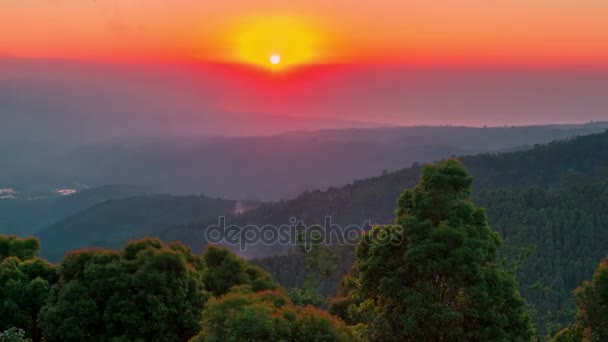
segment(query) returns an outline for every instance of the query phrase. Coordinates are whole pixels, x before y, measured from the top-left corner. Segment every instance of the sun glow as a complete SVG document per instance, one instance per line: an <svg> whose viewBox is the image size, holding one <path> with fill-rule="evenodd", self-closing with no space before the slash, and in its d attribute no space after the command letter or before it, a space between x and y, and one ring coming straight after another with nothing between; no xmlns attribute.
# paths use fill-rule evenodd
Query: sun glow
<svg viewBox="0 0 608 342"><path fill-rule="evenodd" d="M271 55L269 59L271 64L276 65L277 65L281 62L281 58L280 55L274 54L272 55Z"/></svg>
<svg viewBox="0 0 608 342"><path fill-rule="evenodd" d="M239 26L233 38L234 58L239 62L257 65L270 68L274 70L287 68L302 64L314 63L320 57L319 36L311 27L294 18L284 17L259 17L245 22Z"/></svg>

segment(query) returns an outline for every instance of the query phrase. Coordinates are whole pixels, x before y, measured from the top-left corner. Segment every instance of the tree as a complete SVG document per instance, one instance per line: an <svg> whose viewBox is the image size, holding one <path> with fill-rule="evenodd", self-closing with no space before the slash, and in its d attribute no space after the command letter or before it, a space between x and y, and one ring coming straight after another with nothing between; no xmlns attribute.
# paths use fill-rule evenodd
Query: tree
<svg viewBox="0 0 608 342"><path fill-rule="evenodd" d="M41 330L39 316L42 307L50 294L52 285L57 281L56 267L41 259L34 256L38 253L39 242L34 238L21 239L11 236L0 236L0 330L14 328L28 333L24 336L36 341L41 340Z"/></svg>
<svg viewBox="0 0 608 342"><path fill-rule="evenodd" d="M203 316L202 331L193 341L198 342L229 341L350 341L354 339L353 332L340 321L330 315L311 306L307 307L294 306L283 290L266 290L253 293L248 285L234 288L224 296L210 299Z"/></svg>
<svg viewBox="0 0 608 342"><path fill-rule="evenodd" d="M229 292L232 287L240 285L250 285L253 291L276 289L278 285L267 272L256 266L251 265L235 255L234 253L227 249L214 246L207 246L202 258L205 266L203 277L206 290L214 296L220 296Z"/></svg>
<svg viewBox="0 0 608 342"><path fill-rule="evenodd" d="M13 327L2 332L0 332L0 342L27 342L32 340L25 338L25 333L22 329L18 329Z"/></svg>
<svg viewBox="0 0 608 342"><path fill-rule="evenodd" d="M591 281L587 281L574 291L575 301L577 306L575 322L569 327L563 330L555 337L554 341L562 342L573 341L587 341L598 342L608 340L608 258L601 261Z"/></svg>
<svg viewBox="0 0 608 342"><path fill-rule="evenodd" d="M39 252L40 246L38 239L30 237L30 238L21 239L14 236L8 236L0 235L0 261L8 257L16 257L22 260L33 259L37 254Z"/></svg>
<svg viewBox="0 0 608 342"><path fill-rule="evenodd" d="M42 320L46 341L122 340L185 341L199 332L202 309L208 297L202 282L203 263L200 257L194 256L187 248L177 243L166 245L155 239L146 239L128 243L121 252L97 249L72 252L65 257L59 268L60 279L42 313Z"/></svg>
<svg viewBox="0 0 608 342"><path fill-rule="evenodd" d="M386 341L448 341L531 340L533 332L524 301L517 291L514 278L498 266L496 254L501 242L499 234L490 230L484 210L475 206L470 200L472 179L458 161L451 159L439 164L425 167L418 185L400 195L394 225L374 228L370 234L366 234L357 248L357 258L351 276L345 280L342 295L332 303L331 311L351 323L363 322L369 340Z"/></svg>
<svg viewBox="0 0 608 342"><path fill-rule="evenodd" d="M321 307L327 304L327 298L320 294L319 290L321 283L329 279L338 269L338 256L335 250L329 246L324 245L324 241L322 236L316 236L313 234L301 234L298 238L298 252L304 256L305 266L305 280L301 287L295 287L289 291L289 298L297 305L303 306L312 305L316 307Z"/></svg>

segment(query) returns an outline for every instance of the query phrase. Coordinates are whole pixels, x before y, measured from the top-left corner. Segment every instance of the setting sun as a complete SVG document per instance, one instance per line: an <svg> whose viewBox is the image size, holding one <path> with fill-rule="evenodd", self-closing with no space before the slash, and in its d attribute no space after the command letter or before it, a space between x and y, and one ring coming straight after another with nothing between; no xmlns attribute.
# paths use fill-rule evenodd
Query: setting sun
<svg viewBox="0 0 608 342"><path fill-rule="evenodd" d="M280 64L281 60L281 59L280 55L274 54L272 55L271 55L269 59L271 64L276 65Z"/></svg>
<svg viewBox="0 0 608 342"><path fill-rule="evenodd" d="M261 17L248 20L239 26L233 35L234 59L240 62L268 67L271 66L275 71L278 67L285 68L297 65L315 63L321 54L318 36L312 28L299 19L284 17Z"/></svg>

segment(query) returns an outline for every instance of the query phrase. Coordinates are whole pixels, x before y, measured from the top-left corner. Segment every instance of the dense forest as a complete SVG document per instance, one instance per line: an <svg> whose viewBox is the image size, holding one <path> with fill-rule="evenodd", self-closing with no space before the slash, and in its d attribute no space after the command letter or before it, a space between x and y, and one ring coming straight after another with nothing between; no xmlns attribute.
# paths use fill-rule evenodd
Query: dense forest
<svg viewBox="0 0 608 342"><path fill-rule="evenodd" d="M419 190L425 187L425 172L452 164L451 159L436 166L425 166L415 163L409 168L326 190L306 192L294 199L267 203L247 202L245 212L238 211L239 202L198 196L147 195L137 188L108 188L80 194L82 205L76 196L63 198L44 209L47 214L31 219L40 222L53 218L53 208L59 208L69 215L37 234L41 242L5 237L0 248L3 258L2 293L5 313L17 312L17 307L27 307L27 312L15 316L0 327L7 335L49 340L107 339L130 340L151 336L132 327L126 332L125 323L106 322L109 297L91 299L88 305L100 311L93 315L94 329L85 325L68 337L65 327L49 328L86 312L71 313L65 318L49 324L44 317L62 317L63 313L46 314L54 300L58 308L65 297L83 297L82 292L61 292L59 288L71 282L83 285L86 279L64 273L78 255L87 260L80 272L101 277L91 281L94 287L116 267L130 280L102 286L142 286L144 281L133 278L145 269L159 267L168 273L173 267L160 261L121 259L132 244L150 244L144 259L161 251L180 251L189 270L191 265L204 288L200 305L190 322L189 337L168 332L153 332L167 339L185 340L201 334L197 340L225 340L228 332L204 328L206 324L221 326L230 320L235 331L240 319L260 319L268 334L290 334L280 323L273 321L279 311L290 317L314 320L321 316L332 338L386 340L371 332L374 324L397 324L367 321L368 316L383 317L379 311L367 312L365 301L351 302L343 300L373 295L373 301L396 301L378 296L378 289L363 291L354 285L362 282L363 260L372 257L354 246L324 246L307 251L292 246L254 245L238 254L254 258L247 263L224 249L207 249L203 231L220 216L237 225L285 224L292 216L311 224L321 224L327 215L338 225L360 224L368 220L396 234L413 234L393 227L411 226L425 218L414 215L407 225L402 222L403 189ZM608 166L608 132L573 138L514 152L458 157L473 179L464 191L475 205L484 208L489 227L501 236L500 241L485 251L506 286L517 287L517 299L510 299L511 303L522 301L524 309L512 314L523 324L518 330L524 340L531 336L527 331L532 327L539 338L595 338L590 323L582 323L583 290L572 291L587 281L599 282L593 274L608 249ZM236 274L212 275L211 260L201 261L210 250L222 255L215 263L236 263L274 284L265 290L278 292L268 296L256 290L237 288L229 294L230 302L221 302L226 292L214 295L208 286L254 285ZM91 246L118 249L128 240L157 235L162 241L181 241L185 244L164 244L156 240L128 243L121 252L97 249L72 252L61 258L66 251ZM393 258L402 259L408 255L408 248L377 256L386 259L380 263L390 265ZM237 318L225 314L224 310L246 312L254 316ZM160 303L168 300L155 292L153 301ZM502 327L490 334L511 334ZM414 282L410 285L425 291L431 289ZM128 298L116 299L122 305L131 305ZM396 334L407 340L422 338ZM57 265L37 258L38 253ZM62 303L65 310L72 310L73 305ZM38 298L38 303L29 303L26 298ZM188 294L188 288L171 291ZM448 316L465 314L456 310ZM135 316L121 318L137 321ZM183 286L185 279L176 281ZM82 209L87 202L93 205Z"/></svg>
<svg viewBox="0 0 608 342"><path fill-rule="evenodd" d="M499 252L505 264L516 275L521 291L534 313L533 317L537 330L542 334L555 332L571 320L575 311L571 293L583 280L589 279L598 262L607 255L608 247L607 215L608 209L608 133L576 138L535 147L531 150L495 155L482 155L460 158L474 176L474 202L487 209L490 225L504 237L504 243ZM305 194L296 200L263 206L250 214L250 221L285 221L290 215L317 223L322 222L324 215L331 215L336 223L349 224L369 219L377 223L392 223L391 214L395 208L396 188L409 187L422 168L416 165L411 168L376 178L358 182L347 187ZM303 255L289 251L286 255L264 257L253 261L270 271L286 287L302 287L306 279ZM353 248L338 247L336 251L338 272L331 278L320 281L319 290L326 295L334 295L337 290L336 284L354 262ZM264 248L263 253L271 254ZM394 199L387 198L390 193Z"/></svg>
<svg viewBox="0 0 608 342"><path fill-rule="evenodd" d="M566 185L559 191L541 189L484 191L477 195L477 202L488 206L488 211L472 201L472 178L458 161L450 160L422 168L419 182L399 195L391 224L376 227L362 238L355 250L322 246L289 254L282 261L296 260L307 275L302 276L303 286L287 291L268 273L223 248L209 246L199 255L180 243L167 244L151 238L127 243L122 250L89 249L70 252L56 265L37 257L41 245L33 238L0 237L0 328L2 341L102 341L106 340L209 341L321 341L508 340L531 341L545 332L534 332L533 319L563 323L563 328L548 333L557 341L602 341L606 336L606 260L591 274L604 255L601 246L601 226L608 196L608 185ZM336 296L328 301L318 299L307 285L317 286L340 268L338 256L352 255L352 262ZM495 215L495 228L490 227L486 214ZM579 286L573 297L567 288ZM590 240L597 240L597 246L589 247ZM597 204L582 208L590 200Z"/></svg>
<svg viewBox="0 0 608 342"><path fill-rule="evenodd" d="M534 312L533 318L540 333L552 333L569 322L573 318L574 308L571 293L582 281L590 278L597 264L608 252L608 232L605 228L608 223L608 182L594 184L568 185L562 189L550 190L539 188L520 190L504 190L484 191L475 196L475 202L486 209L491 227L501 234L504 240L500 253L506 268L510 269L519 282L521 292ZM270 271L278 281L288 287L302 287L306 279L306 255L294 251L284 255L254 259L253 262ZM354 262L354 248L347 246L333 247L337 273L319 282L319 290L327 296L335 295L337 289L336 284Z"/></svg>

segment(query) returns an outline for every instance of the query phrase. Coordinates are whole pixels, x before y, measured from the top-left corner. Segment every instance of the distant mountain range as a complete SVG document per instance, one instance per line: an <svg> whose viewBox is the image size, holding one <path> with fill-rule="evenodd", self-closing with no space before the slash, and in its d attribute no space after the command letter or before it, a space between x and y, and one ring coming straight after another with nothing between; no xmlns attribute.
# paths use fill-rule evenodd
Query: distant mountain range
<svg viewBox="0 0 608 342"><path fill-rule="evenodd" d="M354 180L379 175L383 172L399 170L416 162L426 162L457 155L525 149L537 144L578 135L596 133L608 128L608 123L591 123L582 125L559 125L475 128L469 127L392 127L290 132L272 136L194 139L121 139L103 143L57 145L49 144L8 142L0 145L0 153L3 157L4 167L0 169L0 188L12 188L22 193L51 191L64 188L80 189L108 184L132 184L153 189L157 193L182 194L197 194L234 199L273 200L296 197L300 192L347 184Z"/></svg>

